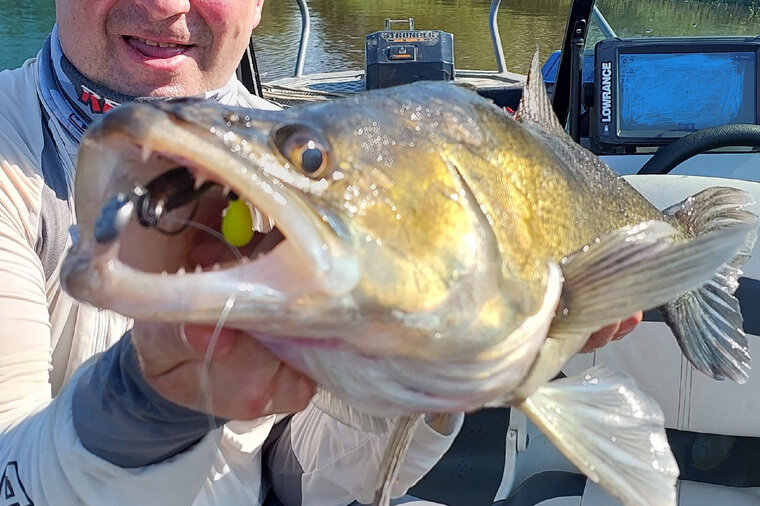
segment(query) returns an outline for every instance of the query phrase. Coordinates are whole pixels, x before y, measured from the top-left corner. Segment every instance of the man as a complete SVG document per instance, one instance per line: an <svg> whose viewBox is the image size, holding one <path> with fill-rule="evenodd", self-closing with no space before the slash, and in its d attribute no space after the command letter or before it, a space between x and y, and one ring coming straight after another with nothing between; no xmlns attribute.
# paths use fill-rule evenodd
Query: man
<svg viewBox="0 0 760 506"><path fill-rule="evenodd" d="M227 328L221 332L211 367L214 418L200 412L200 367L213 329L129 321L121 316L80 305L61 291L58 276L63 249L70 241L67 227L75 222L71 192L78 141L92 119L125 101L199 95L226 103L262 108L274 106L247 93L233 75L251 32L260 21L264 0L56 0L57 25L37 58L16 70L0 74L0 336L0 467L4 472L0 488L7 504L195 504L262 504L271 482L287 504L344 504L369 500L386 437L351 430L308 404L315 388L311 381L278 360L247 335ZM441 457L461 426L462 415L435 417L418 430L394 491L401 495ZM276 421L274 414L297 412L272 443L263 466L262 447ZM604 342L615 332L600 333Z"/></svg>

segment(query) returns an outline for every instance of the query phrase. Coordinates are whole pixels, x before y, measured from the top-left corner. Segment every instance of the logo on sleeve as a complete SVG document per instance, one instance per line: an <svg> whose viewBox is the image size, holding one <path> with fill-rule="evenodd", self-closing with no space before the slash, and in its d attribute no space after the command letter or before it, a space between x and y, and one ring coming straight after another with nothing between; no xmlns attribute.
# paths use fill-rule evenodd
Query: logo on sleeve
<svg viewBox="0 0 760 506"><path fill-rule="evenodd" d="M17 463L11 460L7 465L0 481L0 506L35 506L27 494L19 478L18 474Z"/></svg>

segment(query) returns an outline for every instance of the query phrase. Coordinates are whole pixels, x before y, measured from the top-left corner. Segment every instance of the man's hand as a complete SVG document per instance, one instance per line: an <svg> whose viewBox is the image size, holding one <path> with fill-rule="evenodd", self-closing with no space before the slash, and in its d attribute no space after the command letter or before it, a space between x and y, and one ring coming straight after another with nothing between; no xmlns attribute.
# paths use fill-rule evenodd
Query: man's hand
<svg viewBox="0 0 760 506"><path fill-rule="evenodd" d="M620 339L632 331L643 319L643 313L639 312L629 318L614 324L604 327L591 335L587 342L580 351L582 353L590 352L609 343L609 342Z"/></svg>
<svg viewBox="0 0 760 506"><path fill-rule="evenodd" d="M172 402L200 411L209 412L215 416L230 419L252 419L271 414L296 412L306 407L315 391L315 384L304 375L287 366L249 335L241 331L223 329L216 344L210 366L208 392L202 391L201 379L205 355L214 327L187 325L183 328L179 325L136 322L132 334L145 378L158 393ZM206 399L212 404L207 406Z"/></svg>
<svg viewBox="0 0 760 506"><path fill-rule="evenodd" d="M188 325L183 330L179 325L136 322L132 333L134 342L146 380L160 394L174 403L201 411L210 412L215 416L230 419L252 419L271 414L296 412L305 408L316 390L313 381L286 365L245 332L223 328L216 344L210 366L208 392L202 392L201 379L205 355L213 330L212 326ZM589 352L629 333L641 322L644 315L640 312L629 318L593 333L580 352ZM210 399L211 406L206 405L206 398Z"/></svg>

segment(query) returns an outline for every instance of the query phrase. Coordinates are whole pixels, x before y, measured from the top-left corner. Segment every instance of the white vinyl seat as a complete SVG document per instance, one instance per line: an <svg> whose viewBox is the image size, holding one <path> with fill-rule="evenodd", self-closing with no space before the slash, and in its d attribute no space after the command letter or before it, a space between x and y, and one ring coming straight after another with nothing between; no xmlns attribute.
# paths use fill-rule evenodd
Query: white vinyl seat
<svg viewBox="0 0 760 506"><path fill-rule="evenodd" d="M686 361L667 326L655 317L643 322L627 337L588 354L575 356L563 370L567 375L576 374L594 365L601 364L632 377L642 389L657 400L664 412L672 446L681 466L683 480L678 483L679 506L760 506L760 369L756 366L747 383L739 385L729 381L715 381L699 373ZM617 506L622 504L582 477L582 492L568 477L579 472L522 413L512 410L506 440L505 473L493 503L500 506ZM665 176L629 176L627 180L659 208L665 208L709 186L734 186L750 191L760 203L760 183L731 179L669 175ZM742 305L751 353L760 361L760 350L757 309L760 304L760 258L758 246L745 268L738 295ZM756 204L753 211L760 213L760 208Z"/></svg>

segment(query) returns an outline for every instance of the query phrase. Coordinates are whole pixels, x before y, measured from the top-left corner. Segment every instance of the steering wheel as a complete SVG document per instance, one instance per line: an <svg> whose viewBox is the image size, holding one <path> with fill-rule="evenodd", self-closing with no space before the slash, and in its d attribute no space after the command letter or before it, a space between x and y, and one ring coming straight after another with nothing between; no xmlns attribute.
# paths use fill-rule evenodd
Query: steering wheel
<svg viewBox="0 0 760 506"><path fill-rule="evenodd" d="M748 124L731 124L707 128L694 132L683 137L670 144L659 149L649 161L639 170L637 174L666 174L684 161L698 154L717 148L731 146L743 146L760 148L760 125Z"/></svg>

